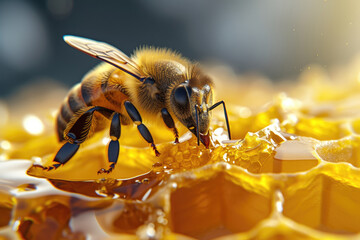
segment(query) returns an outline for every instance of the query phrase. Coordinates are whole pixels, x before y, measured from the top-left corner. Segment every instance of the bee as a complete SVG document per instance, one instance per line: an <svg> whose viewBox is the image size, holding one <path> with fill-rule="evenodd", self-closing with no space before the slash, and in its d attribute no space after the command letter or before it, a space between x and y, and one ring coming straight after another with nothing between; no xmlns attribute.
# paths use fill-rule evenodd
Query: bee
<svg viewBox="0 0 360 240"><path fill-rule="evenodd" d="M60 142L65 142L58 151L53 161L53 165L44 168L48 170L55 169L69 161L78 150L80 145L94 132L104 128L106 123L110 124L110 141L108 145L108 168L99 169L98 173L110 173L114 168L117 162L120 149L119 140L121 133L121 125L135 124L140 134L150 145L154 151L156 156L160 154L157 149L150 132L141 119L143 114L149 121L155 121L158 117L162 118L164 123L173 133L177 144L179 136L175 123L180 122L196 136L198 145L202 143L207 149L210 143L209 132L209 127L211 116L211 110L222 104L224 109L229 138L230 134L229 124L224 101L213 104L213 82L200 68L197 64L190 61L174 51L164 48L158 48L144 47L137 50L131 58L116 48L106 43L75 36L65 35L63 40L73 47L104 62L99 65L84 76L81 82L71 89L61 106L56 118L57 135Z"/></svg>

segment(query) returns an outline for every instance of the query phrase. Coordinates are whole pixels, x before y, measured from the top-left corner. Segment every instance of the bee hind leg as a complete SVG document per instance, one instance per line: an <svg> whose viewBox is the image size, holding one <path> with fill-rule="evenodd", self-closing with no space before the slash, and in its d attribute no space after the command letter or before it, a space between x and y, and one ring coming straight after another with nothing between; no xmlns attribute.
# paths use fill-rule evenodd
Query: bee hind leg
<svg viewBox="0 0 360 240"><path fill-rule="evenodd" d="M175 143L179 143L178 137L179 139L178 132L178 131L176 127L175 126L173 119L170 114L166 108L164 108L161 110L161 114L164 122L168 128L173 129L175 137Z"/></svg>
<svg viewBox="0 0 360 240"><path fill-rule="evenodd" d="M41 167L45 170L47 170L49 171L57 168L64 164L71 159L78 150L80 145L67 142L58 150L58 151L53 161L55 163L49 167Z"/></svg>
<svg viewBox="0 0 360 240"><path fill-rule="evenodd" d="M49 167L42 167L46 170L51 170L56 169L61 166L67 163L75 154L78 150L80 146L86 139L90 130L93 114L96 111L111 111L101 107L88 107L90 108L85 108L76 113L69 123L67 127L64 132L64 137L66 142L58 151L53 160L54 164Z"/></svg>
<svg viewBox="0 0 360 240"><path fill-rule="evenodd" d="M151 146L154 151L156 156L159 156L160 154L157 149L155 145L151 134L148 129L142 122L142 120L141 116L135 106L130 102L129 101L125 101L124 104L126 110L128 114L132 120L137 126L138 130L142 136Z"/></svg>
<svg viewBox="0 0 360 240"><path fill-rule="evenodd" d="M119 154L120 146L118 141L121 135L121 129L120 114L115 112L113 115L111 122L110 129L110 138L111 140L108 146L108 160L110 164L109 168L107 169L101 168L98 172L98 174L105 173L110 173L114 168L117 162Z"/></svg>

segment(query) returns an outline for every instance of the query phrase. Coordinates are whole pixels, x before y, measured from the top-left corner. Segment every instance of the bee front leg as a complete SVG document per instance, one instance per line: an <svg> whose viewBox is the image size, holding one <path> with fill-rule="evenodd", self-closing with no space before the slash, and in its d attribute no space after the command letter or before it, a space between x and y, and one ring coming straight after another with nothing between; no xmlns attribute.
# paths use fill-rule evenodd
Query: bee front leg
<svg viewBox="0 0 360 240"><path fill-rule="evenodd" d="M104 173L110 173L114 168L117 162L119 154L120 146L118 141L121 135L121 129L120 114L115 112L113 115L110 127L110 138L111 140L108 147L108 160L111 166L107 169L100 169L97 174Z"/></svg>
<svg viewBox="0 0 360 240"><path fill-rule="evenodd" d="M170 114L166 108L164 108L161 110L161 114L164 122L168 128L173 129L175 137L175 143L179 143L178 137L179 139L178 132L178 131L176 127L175 126L173 119Z"/></svg>
<svg viewBox="0 0 360 240"><path fill-rule="evenodd" d="M138 130L142 136L147 142L151 144L151 146L155 152L156 156L159 156L160 154L157 149L155 145L151 134L146 126L142 123L142 119L138 111L134 105L130 102L129 101L125 101L124 104L126 110L128 114L132 120L137 126Z"/></svg>

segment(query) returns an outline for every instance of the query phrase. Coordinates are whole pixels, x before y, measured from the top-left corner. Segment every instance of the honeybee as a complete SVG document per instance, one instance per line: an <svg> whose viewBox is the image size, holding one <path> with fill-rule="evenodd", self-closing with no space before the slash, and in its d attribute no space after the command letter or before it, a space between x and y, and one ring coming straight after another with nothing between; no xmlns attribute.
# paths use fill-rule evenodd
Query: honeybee
<svg viewBox="0 0 360 240"><path fill-rule="evenodd" d="M101 168L97 173L110 173L114 168L117 162L120 148L119 143L121 132L121 125L134 123L142 136L150 145L158 157L159 153L150 132L143 123L141 115L142 113L150 122L161 116L166 126L173 131L176 144L179 137L175 122L179 122L187 128L197 137L198 145L201 143L208 148L210 142L209 135L209 125L211 117L211 110L218 106L223 104L228 133L230 139L230 132L225 103L221 101L213 104L213 82L199 67L196 63L191 62L177 53L165 48L158 48L144 47L136 50L134 55L130 58L122 52L109 44L80 37L66 35L63 40L73 47L89 55L105 62L99 65L84 76L81 82L71 89L61 106L56 118L57 133L59 141L65 141L64 145L60 148L53 160L54 164L44 168L48 170L55 169L69 161L79 148L80 144L84 142L91 134L103 128L105 123L110 121L110 141L108 147L108 168Z"/></svg>

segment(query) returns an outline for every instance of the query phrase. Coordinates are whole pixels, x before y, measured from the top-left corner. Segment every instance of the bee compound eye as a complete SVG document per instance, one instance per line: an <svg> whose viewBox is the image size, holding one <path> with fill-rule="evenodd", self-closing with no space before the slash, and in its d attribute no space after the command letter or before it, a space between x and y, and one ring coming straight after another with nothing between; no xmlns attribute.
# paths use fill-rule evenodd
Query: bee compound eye
<svg viewBox="0 0 360 240"><path fill-rule="evenodd" d="M188 105L189 103L189 97L190 93L184 86L180 86L176 88L174 92L174 99L175 103L179 105L184 107Z"/></svg>

